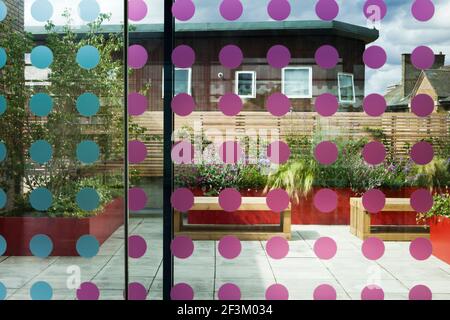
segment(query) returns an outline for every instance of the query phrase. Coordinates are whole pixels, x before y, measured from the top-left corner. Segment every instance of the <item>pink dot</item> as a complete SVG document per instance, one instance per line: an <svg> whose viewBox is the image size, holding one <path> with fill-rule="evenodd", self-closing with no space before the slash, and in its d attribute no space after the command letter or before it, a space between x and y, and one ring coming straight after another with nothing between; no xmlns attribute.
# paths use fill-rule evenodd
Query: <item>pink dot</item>
<svg viewBox="0 0 450 320"><path fill-rule="evenodd" d="M144 238L138 235L134 235L129 237L129 244L128 242L129 248L129 257L136 259L140 258L144 256L147 250L147 244Z"/></svg>
<svg viewBox="0 0 450 320"><path fill-rule="evenodd" d="M147 290L142 284L137 282L133 282L128 285L128 300L141 301L146 300L147 296Z"/></svg>
<svg viewBox="0 0 450 320"><path fill-rule="evenodd" d="M171 245L171 251L174 256L180 259L185 259L189 257L193 254L194 250L194 244L191 238L190 238L186 236L177 236L172 240Z"/></svg>
<svg viewBox="0 0 450 320"><path fill-rule="evenodd" d="M376 22L381 20L386 16L387 12L387 6L384 0L367 0L364 5L364 6L363 10L364 14L369 21Z"/></svg>
<svg viewBox="0 0 450 320"><path fill-rule="evenodd" d="M364 63L369 67L373 69L378 69L384 66L387 60L387 55L385 51L382 47L374 45L374 46L369 47L364 51L363 58Z"/></svg>
<svg viewBox="0 0 450 320"><path fill-rule="evenodd" d="M132 211L138 211L142 210L146 207L148 200L146 192L141 188L133 188L129 189L129 209Z"/></svg>
<svg viewBox="0 0 450 320"><path fill-rule="evenodd" d="M231 93L226 93L221 97L219 101L218 106L222 113L227 116L235 116L239 114L243 107L243 104L241 99L238 95Z"/></svg>
<svg viewBox="0 0 450 320"><path fill-rule="evenodd" d="M333 0L319 0L316 5L315 10L317 15L321 20L330 21L335 19L339 13L339 5Z"/></svg>
<svg viewBox="0 0 450 320"><path fill-rule="evenodd" d="M412 208L417 212L421 213L425 213L429 211L432 207L433 205L433 197L431 193L426 189L420 189L415 191L411 194L410 203Z"/></svg>
<svg viewBox="0 0 450 320"><path fill-rule="evenodd" d="M371 94L366 97L365 98L363 102L363 107L366 114L373 117L377 117L380 116L386 111L387 107L387 103L385 99L382 95L376 94Z"/></svg>
<svg viewBox="0 0 450 320"><path fill-rule="evenodd" d="M239 192L236 189L232 188L227 188L223 190L222 190L219 195L219 204L224 211L231 212L238 210L241 205L241 196Z"/></svg>
<svg viewBox="0 0 450 320"><path fill-rule="evenodd" d="M416 238L415 240L411 241L409 249L411 255L414 259L422 261L427 259L431 256L432 252L432 244L430 240L425 238Z"/></svg>
<svg viewBox="0 0 450 320"><path fill-rule="evenodd" d="M434 152L433 147L430 143L423 141L424 142L419 142L414 145L411 149L410 155L412 160L417 164L420 165L425 165L429 163L433 160L434 156Z"/></svg>
<svg viewBox="0 0 450 320"><path fill-rule="evenodd" d="M313 295L314 300L336 300L337 296L336 291L333 286L326 284L322 284L315 288Z"/></svg>
<svg viewBox="0 0 450 320"><path fill-rule="evenodd" d="M183 21L187 21L191 19L194 16L195 12L195 4L190 0L176 0L174 4L172 6L172 13L174 17L178 20Z"/></svg>
<svg viewBox="0 0 450 320"><path fill-rule="evenodd" d="M186 141L180 141L176 143L175 143L172 148L171 157L172 161L176 164L192 164L194 161L194 154L195 152L194 147L190 142Z"/></svg>
<svg viewBox="0 0 450 320"><path fill-rule="evenodd" d="M384 145L381 143L376 141L372 141L372 142L366 144L363 149L362 152L363 157L366 162L371 165L378 165L384 162L386 155L386 151Z"/></svg>
<svg viewBox="0 0 450 320"><path fill-rule="evenodd" d="M226 283L221 286L218 291L218 296L219 300L240 300L241 298L241 293L240 289L237 285L230 283Z"/></svg>
<svg viewBox="0 0 450 320"><path fill-rule="evenodd" d="M281 21L286 19L290 15L291 9L290 3L286 0L271 0L268 5L267 10L268 13L270 17L274 20Z"/></svg>
<svg viewBox="0 0 450 320"><path fill-rule="evenodd" d="M323 213L329 213L335 210L336 210L338 199L337 193L334 191L330 189L322 189L317 192L316 193L314 197L314 205L316 209Z"/></svg>
<svg viewBox="0 0 450 320"><path fill-rule="evenodd" d="M173 207L177 210L181 212L185 212L189 211L192 207L194 203L194 196L192 192L188 189L186 188L177 188L172 194L171 199L171 203Z"/></svg>
<svg viewBox="0 0 450 320"><path fill-rule="evenodd" d="M189 68L194 64L196 57L194 50L189 46L187 45L179 45L173 50L172 55L172 61L175 66L179 68Z"/></svg>
<svg viewBox="0 0 450 320"><path fill-rule="evenodd" d="M275 45L270 48L267 53L267 59L269 63L273 68L277 68L280 69L285 67L288 66L291 60L291 54L288 48L282 45Z"/></svg>
<svg viewBox="0 0 450 320"><path fill-rule="evenodd" d="M266 289L265 296L266 300L288 300L289 298L289 293L286 287L280 284L273 284Z"/></svg>
<svg viewBox="0 0 450 320"><path fill-rule="evenodd" d="M321 116L326 117L328 117L334 115L338 110L339 106L338 99L333 95L328 93L324 93L317 97L315 101L315 106L316 112L318 112Z"/></svg>
<svg viewBox="0 0 450 320"><path fill-rule="evenodd" d="M419 21L423 22L428 21L434 16L435 11L435 7L432 1L428 0L416 0L413 4L411 8L412 15Z"/></svg>
<svg viewBox="0 0 450 320"><path fill-rule="evenodd" d="M146 145L142 142L137 140L133 140L128 143L129 161L130 163L135 164L143 162L146 159L147 155L147 150Z"/></svg>
<svg viewBox="0 0 450 320"><path fill-rule="evenodd" d="M272 163L278 164L282 164L287 162L291 154L291 152L289 146L285 143L281 141L275 141L268 146L267 151L267 155L269 159Z"/></svg>
<svg viewBox="0 0 450 320"><path fill-rule="evenodd" d="M365 192L362 197L362 202L365 209L370 213L378 213L384 208L386 200L383 192L377 189L372 189Z"/></svg>
<svg viewBox="0 0 450 320"><path fill-rule="evenodd" d="M318 239L317 239L314 244L314 251L317 257L324 260L328 260L333 258L336 254L337 250L337 245L335 241L332 238L328 237L322 237Z"/></svg>
<svg viewBox="0 0 450 320"><path fill-rule="evenodd" d="M238 0L223 0L220 6L220 13L223 18L229 21L234 21L240 18L243 12L243 7L242 3Z"/></svg>
<svg viewBox="0 0 450 320"><path fill-rule="evenodd" d="M148 54L146 50L143 46L139 45L131 45L128 49L128 64L130 68L135 69L140 69L146 65L148 58Z"/></svg>
<svg viewBox="0 0 450 320"><path fill-rule="evenodd" d="M266 105L267 109L272 115L276 117L280 117L285 115L290 111L291 105L290 101L288 97L281 93L272 93L268 98L266 102Z"/></svg>
<svg viewBox="0 0 450 320"><path fill-rule="evenodd" d="M177 95L172 99L171 105L173 112L182 117L190 115L196 107L194 99L189 94L185 93L181 93Z"/></svg>
<svg viewBox="0 0 450 320"><path fill-rule="evenodd" d="M130 20L135 21L139 21L145 18L147 14L148 10L148 8L144 0L128 0L128 16Z"/></svg>
<svg viewBox="0 0 450 320"><path fill-rule="evenodd" d="M429 95L425 94L418 94L412 99L411 104L411 109L414 114L420 117L426 117L430 115L434 110L434 102L432 98Z"/></svg>
<svg viewBox="0 0 450 320"><path fill-rule="evenodd" d="M80 286L78 290L77 288L76 295L78 300L98 300L100 296L100 292L98 288L94 283L90 282L82 282Z"/></svg>
<svg viewBox="0 0 450 320"><path fill-rule="evenodd" d="M323 141L316 146L314 150L314 155L316 159L320 164L327 165L333 164L338 158L338 149L336 145L332 142L328 141Z"/></svg>
<svg viewBox="0 0 450 320"><path fill-rule="evenodd" d="M138 93L132 93L128 95L128 104L129 106L128 113L133 116L137 116L141 115L146 111L147 111L148 102L146 97L145 96Z"/></svg>
<svg viewBox="0 0 450 320"><path fill-rule="evenodd" d="M243 60L243 54L241 50L238 46L234 45L228 45L224 47L220 50L219 56L219 60L222 65L226 68L230 69L234 69L240 66Z"/></svg>
<svg viewBox="0 0 450 320"><path fill-rule="evenodd" d="M274 212L280 213L281 212L287 209L289 206L290 201L288 193L284 190L282 189L274 189L270 191L269 191L266 198L266 203L269 208Z"/></svg>
<svg viewBox="0 0 450 320"><path fill-rule="evenodd" d="M376 285L369 285L364 288L361 293L361 299L364 300L384 300L384 292L382 288Z"/></svg>
<svg viewBox="0 0 450 320"><path fill-rule="evenodd" d="M171 300L193 300L194 296L194 292L191 286L185 283L178 283L172 287L170 295L171 296Z"/></svg>
<svg viewBox="0 0 450 320"><path fill-rule="evenodd" d="M433 65L435 60L435 56L433 50L426 46L420 46L413 50L411 57L411 61L414 66L418 69L428 69L432 68Z"/></svg>
<svg viewBox="0 0 450 320"><path fill-rule="evenodd" d="M224 236L219 242L218 246L218 250L221 256L227 259L234 259L240 255L242 249L240 240L237 237L233 236Z"/></svg>
<svg viewBox="0 0 450 320"><path fill-rule="evenodd" d="M427 286L423 285L415 285L409 292L409 300L432 300L432 293L430 289Z"/></svg>
<svg viewBox="0 0 450 320"><path fill-rule="evenodd" d="M385 247L383 241L378 238L374 237L370 237L365 240L364 241L362 245L362 252L365 257L370 260L377 260L383 256L384 255Z"/></svg>
<svg viewBox="0 0 450 320"><path fill-rule="evenodd" d="M222 143L219 149L219 155L222 161L227 164L234 164L236 163L243 158L243 152L238 142L232 141L227 141L223 143Z"/></svg>
<svg viewBox="0 0 450 320"><path fill-rule="evenodd" d="M267 241L266 246L266 250L268 255L273 259L277 259L277 260L285 258L289 252L289 245L288 241L284 238L279 236L275 236L273 237Z"/></svg>
<svg viewBox="0 0 450 320"><path fill-rule="evenodd" d="M330 69L334 68L337 64L339 59L339 54L337 50L333 46L329 45L324 45L317 49L315 56L316 63L323 69Z"/></svg>

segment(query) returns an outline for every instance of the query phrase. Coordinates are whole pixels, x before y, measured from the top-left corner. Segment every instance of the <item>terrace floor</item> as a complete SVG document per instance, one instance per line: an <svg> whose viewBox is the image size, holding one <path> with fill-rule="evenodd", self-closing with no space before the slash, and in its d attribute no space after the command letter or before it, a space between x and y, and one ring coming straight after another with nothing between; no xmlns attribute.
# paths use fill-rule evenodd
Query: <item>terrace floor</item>
<svg viewBox="0 0 450 320"><path fill-rule="evenodd" d="M217 241L196 241L193 256L184 260L175 259L175 282L185 282L193 287L196 299L217 299L217 291L223 283L232 282L240 287L243 299L264 299L266 287L279 282L287 287L290 299L312 299L314 289L320 284L330 284L337 290L337 299L360 299L361 291L367 285L375 284L384 289L386 299L408 299L408 290L418 284L427 285L433 293L433 299L450 299L450 266L433 256L424 261L416 261L409 255L409 242L385 242L386 251L383 257L375 262L367 260L361 253L361 240L350 234L347 226L293 226L293 238L290 242L290 253L285 259L275 260L266 255L264 241L242 242L242 252L236 259L228 260L221 257L216 251ZM119 229L103 245L98 255L91 259L76 257L52 257L45 259L30 257L0 257L0 280L7 288L7 299L29 299L29 289L35 281L47 281L54 289L53 299L75 299L75 289L67 289L68 272L67 267L75 265L81 268L81 281L93 281L100 289L100 299L123 299L123 291L124 283L123 230ZM139 282L149 289L148 299L162 299L162 219L158 217L132 218L130 224L130 234L142 235L147 241L148 248L145 256L139 259L130 259L130 282ZM326 235L336 241L338 248L336 256L332 260L324 261L317 258L312 249L315 239Z"/></svg>

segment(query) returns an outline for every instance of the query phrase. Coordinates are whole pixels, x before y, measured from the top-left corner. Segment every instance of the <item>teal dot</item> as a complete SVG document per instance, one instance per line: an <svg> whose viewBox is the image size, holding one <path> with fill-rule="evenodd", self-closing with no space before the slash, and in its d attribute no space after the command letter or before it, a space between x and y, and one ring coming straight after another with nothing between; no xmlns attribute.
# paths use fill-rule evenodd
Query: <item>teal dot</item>
<svg viewBox="0 0 450 320"><path fill-rule="evenodd" d="M7 150L6 145L2 142L0 142L0 162L4 161L6 158L7 154Z"/></svg>
<svg viewBox="0 0 450 320"><path fill-rule="evenodd" d="M79 14L82 20L86 21L87 22L91 22L95 20L98 16L100 12L100 8L96 0L82 0L79 5Z"/></svg>
<svg viewBox="0 0 450 320"><path fill-rule="evenodd" d="M6 18L8 9L7 8L7 7L3 1L0 1L0 22L4 20Z"/></svg>
<svg viewBox="0 0 450 320"><path fill-rule="evenodd" d="M5 97L4 96L0 96L0 115L1 115L6 111L7 105L7 101Z"/></svg>
<svg viewBox="0 0 450 320"><path fill-rule="evenodd" d="M30 289L30 296L32 300L51 300L53 296L53 290L50 284L44 281L39 281L34 283Z"/></svg>
<svg viewBox="0 0 450 320"><path fill-rule="evenodd" d="M40 164L44 164L48 162L52 158L53 150L52 146L46 141L44 140L39 140L34 142L31 146L29 151L31 159L35 162L36 162Z"/></svg>
<svg viewBox="0 0 450 320"><path fill-rule="evenodd" d="M5 207L7 202L7 195L4 190L0 188L0 209L6 208Z"/></svg>
<svg viewBox="0 0 450 320"><path fill-rule="evenodd" d="M52 64L53 60L53 55L52 50L45 46L36 46L31 52L30 58L31 60L32 65L40 69L44 69L49 67Z"/></svg>
<svg viewBox="0 0 450 320"><path fill-rule="evenodd" d="M0 283L0 301L3 300L5 300L7 295L7 289L5 285L1 282Z"/></svg>
<svg viewBox="0 0 450 320"><path fill-rule="evenodd" d="M30 100L30 109L33 114L37 116L42 117L48 116L48 115L51 111L53 107L53 100L48 94L42 93L38 93L34 95L33 95Z"/></svg>
<svg viewBox="0 0 450 320"><path fill-rule="evenodd" d="M4 67L6 63L7 59L7 55L5 50L4 48L0 48L0 69Z"/></svg>
<svg viewBox="0 0 450 320"><path fill-rule="evenodd" d="M83 163L89 164L93 163L99 159L100 152L99 147L94 141L86 140L77 145L77 152L76 150L78 160L82 162Z"/></svg>
<svg viewBox="0 0 450 320"><path fill-rule="evenodd" d="M78 253L81 257L87 258L91 258L96 256L98 254L99 248L100 246L98 241L94 236L90 235L82 235L78 240L76 245L76 249Z"/></svg>
<svg viewBox="0 0 450 320"><path fill-rule="evenodd" d="M87 45L80 48L77 53L76 60L78 64L79 64L81 68L89 70L95 68L98 64L100 61L100 54L97 48L94 47L89 45Z"/></svg>
<svg viewBox="0 0 450 320"><path fill-rule="evenodd" d="M95 115L98 111L100 107L100 103L99 99L95 94L89 93L85 93L78 97L76 104L77 109L80 114L84 116L89 117Z"/></svg>
<svg viewBox="0 0 450 320"><path fill-rule="evenodd" d="M6 251L7 247L7 243L5 239L1 234L0 237L0 256L4 255L4 254ZM1 301L1 297L0 299Z"/></svg>
<svg viewBox="0 0 450 320"><path fill-rule="evenodd" d="M99 195L98 194L95 189L91 188L84 188L78 192L76 196L76 202L79 207L83 210L88 211L92 211L98 208L100 201Z"/></svg>
<svg viewBox="0 0 450 320"><path fill-rule="evenodd" d="M48 210L51 206L53 201L53 198L51 193L48 189L44 188L38 188L34 190L30 193L30 195L29 200L32 207L36 210L40 211L44 211Z"/></svg>
<svg viewBox="0 0 450 320"><path fill-rule="evenodd" d="M29 247L32 254L37 257L41 258L45 258L49 256L53 250L53 243L51 239L46 235L42 234L38 234L38 235L33 236L31 240L30 241Z"/></svg>
<svg viewBox="0 0 450 320"><path fill-rule="evenodd" d="M36 0L31 7L31 14L34 19L40 22L44 22L49 20L52 17L53 13L53 7L51 3L47 0Z"/></svg>

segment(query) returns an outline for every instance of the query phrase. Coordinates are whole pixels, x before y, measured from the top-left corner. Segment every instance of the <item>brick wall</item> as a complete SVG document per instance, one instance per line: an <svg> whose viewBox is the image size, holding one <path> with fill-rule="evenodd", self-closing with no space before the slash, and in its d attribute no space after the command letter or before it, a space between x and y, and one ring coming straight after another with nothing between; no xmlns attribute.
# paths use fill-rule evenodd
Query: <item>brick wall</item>
<svg viewBox="0 0 450 320"><path fill-rule="evenodd" d="M8 12L7 17L6 19L7 23L11 23L17 30L21 30L21 32L24 28L24 0L3 0L5 4L6 4L8 8Z"/></svg>

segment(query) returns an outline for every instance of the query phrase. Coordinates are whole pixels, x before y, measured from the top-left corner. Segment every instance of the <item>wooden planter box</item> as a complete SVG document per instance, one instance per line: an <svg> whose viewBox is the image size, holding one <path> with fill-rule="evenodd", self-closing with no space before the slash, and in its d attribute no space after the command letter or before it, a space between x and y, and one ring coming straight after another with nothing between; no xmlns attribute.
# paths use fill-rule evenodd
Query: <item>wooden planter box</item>
<svg viewBox="0 0 450 320"><path fill-rule="evenodd" d="M52 256L78 256L76 249L77 240L84 235L91 235L96 237L100 244L110 237L112 233L118 229L124 222L124 202L122 198L118 198L107 204L102 212L95 216L86 218L67 218L59 217L55 218L39 217L0 217L0 233L5 239L7 243L7 249L4 256L32 256L29 247L29 243L33 236L39 234L43 234L49 236L53 243L53 247Z"/></svg>
<svg viewBox="0 0 450 320"><path fill-rule="evenodd" d="M433 251L433 255L449 264L450 264L450 218L444 217L435 217L432 219L430 219L430 239L432 243Z"/></svg>

